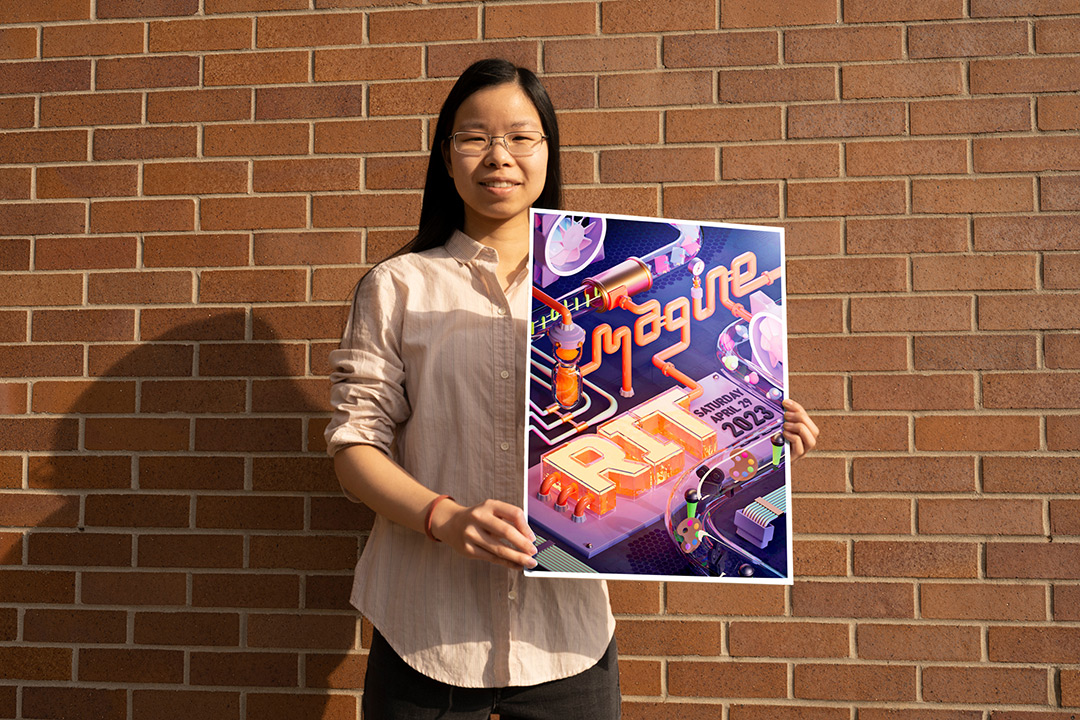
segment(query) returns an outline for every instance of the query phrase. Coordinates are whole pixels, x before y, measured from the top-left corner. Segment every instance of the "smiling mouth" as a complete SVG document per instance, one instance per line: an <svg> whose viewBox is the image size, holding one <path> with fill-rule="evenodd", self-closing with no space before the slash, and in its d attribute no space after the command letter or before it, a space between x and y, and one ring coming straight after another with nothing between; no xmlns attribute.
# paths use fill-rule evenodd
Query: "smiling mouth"
<svg viewBox="0 0 1080 720"><path fill-rule="evenodd" d="M485 187L498 188L508 188L513 187L518 184L513 182L507 181L487 181L479 183Z"/></svg>

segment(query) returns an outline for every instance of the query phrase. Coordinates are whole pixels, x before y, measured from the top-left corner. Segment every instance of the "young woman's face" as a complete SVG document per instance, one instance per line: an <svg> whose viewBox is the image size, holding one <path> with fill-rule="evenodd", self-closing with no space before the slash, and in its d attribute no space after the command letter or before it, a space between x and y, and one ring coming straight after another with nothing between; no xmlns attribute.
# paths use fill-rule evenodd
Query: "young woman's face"
<svg viewBox="0 0 1080 720"><path fill-rule="evenodd" d="M480 155L466 155L455 150L451 142L447 143L444 153L447 169L464 204L466 233L471 235L488 233L508 223L527 222L529 209L544 189L548 159L547 143L542 141L531 156L513 156L500 140L496 140ZM476 131L496 136L522 131L543 131L542 124L536 108L522 89L514 82L481 89L469 96L456 111L452 132Z"/></svg>

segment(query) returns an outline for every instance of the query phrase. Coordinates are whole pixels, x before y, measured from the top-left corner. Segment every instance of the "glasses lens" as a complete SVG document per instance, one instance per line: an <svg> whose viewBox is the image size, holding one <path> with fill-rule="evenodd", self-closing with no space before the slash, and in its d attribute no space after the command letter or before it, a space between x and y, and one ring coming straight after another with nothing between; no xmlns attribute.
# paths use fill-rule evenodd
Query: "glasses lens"
<svg viewBox="0 0 1080 720"><path fill-rule="evenodd" d="M534 153L543 139L542 133L537 131L520 131L505 136L506 143L510 153L515 156L527 156Z"/></svg>

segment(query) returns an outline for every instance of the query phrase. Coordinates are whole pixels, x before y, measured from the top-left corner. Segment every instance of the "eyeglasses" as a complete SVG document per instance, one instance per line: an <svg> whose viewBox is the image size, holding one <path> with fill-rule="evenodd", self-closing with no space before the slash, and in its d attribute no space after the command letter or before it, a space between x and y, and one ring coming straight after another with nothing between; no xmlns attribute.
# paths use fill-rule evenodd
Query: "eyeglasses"
<svg viewBox="0 0 1080 720"><path fill-rule="evenodd" d="M479 156L485 154L496 140L500 140L505 149L514 157L526 157L534 154L546 138L540 131L518 131L502 135L492 135L477 131L463 131L452 134L451 139L454 150L463 155L470 156Z"/></svg>

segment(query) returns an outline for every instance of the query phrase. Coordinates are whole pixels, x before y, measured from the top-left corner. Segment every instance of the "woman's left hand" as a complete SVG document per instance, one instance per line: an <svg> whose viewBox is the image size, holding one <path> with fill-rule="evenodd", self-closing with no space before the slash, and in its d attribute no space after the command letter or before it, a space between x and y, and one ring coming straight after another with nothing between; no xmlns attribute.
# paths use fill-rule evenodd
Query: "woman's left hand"
<svg viewBox="0 0 1080 720"><path fill-rule="evenodd" d="M783 401L784 415L783 436L789 443L792 462L814 449L819 434L819 430L806 411L800 404L789 398Z"/></svg>

